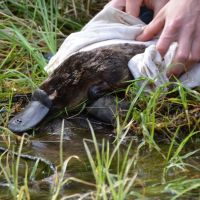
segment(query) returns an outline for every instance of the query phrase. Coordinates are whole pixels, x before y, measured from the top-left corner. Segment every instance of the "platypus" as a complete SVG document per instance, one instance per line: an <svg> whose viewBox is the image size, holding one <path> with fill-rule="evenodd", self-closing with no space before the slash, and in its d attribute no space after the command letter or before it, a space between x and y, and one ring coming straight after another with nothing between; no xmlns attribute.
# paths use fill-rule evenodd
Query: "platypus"
<svg viewBox="0 0 200 200"><path fill-rule="evenodd" d="M128 61L135 55L144 52L146 46L127 43L118 44L100 47L89 51L82 51L75 53L65 60L40 86L32 95L32 99L22 112L17 115L9 121L8 126L10 130L17 133L25 131L37 125L47 115L50 110L60 110L64 108L71 109L79 105L88 99L93 101L101 97L106 93L114 90L118 88L123 88L127 85L127 81L133 79L133 78L128 69Z"/></svg>

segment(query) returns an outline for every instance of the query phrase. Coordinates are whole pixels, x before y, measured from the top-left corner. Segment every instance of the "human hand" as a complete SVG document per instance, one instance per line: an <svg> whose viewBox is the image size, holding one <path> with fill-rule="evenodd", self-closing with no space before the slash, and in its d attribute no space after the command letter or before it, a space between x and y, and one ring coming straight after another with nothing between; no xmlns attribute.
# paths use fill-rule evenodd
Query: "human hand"
<svg viewBox="0 0 200 200"><path fill-rule="evenodd" d="M160 10L169 0L111 0L109 4L116 8L136 17L138 17L140 13L140 8L143 4L144 5L150 9L152 9L154 12L154 17Z"/></svg>
<svg viewBox="0 0 200 200"><path fill-rule="evenodd" d="M159 34L161 32L159 39L156 46L161 55L164 56L172 42L178 42L178 48L172 64L169 68L167 74L169 76L174 75L178 77L184 72L189 69L190 66L200 60L200 26L199 22L200 18L200 0L170 0L160 11L150 24L146 26L143 32L136 40L142 41L146 41L151 40L154 36Z"/></svg>

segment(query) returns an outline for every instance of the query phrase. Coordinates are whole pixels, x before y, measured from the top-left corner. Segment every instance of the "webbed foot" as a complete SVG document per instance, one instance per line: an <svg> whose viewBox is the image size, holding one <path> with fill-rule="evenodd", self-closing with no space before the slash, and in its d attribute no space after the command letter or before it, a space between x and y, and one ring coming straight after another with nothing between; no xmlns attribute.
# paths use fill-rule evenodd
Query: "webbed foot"
<svg viewBox="0 0 200 200"><path fill-rule="evenodd" d="M95 100L103 96L104 94L105 96L106 91L108 91L110 87L109 86L107 83L108 82L101 82L99 83L94 85L90 87L88 91L88 95L89 99L94 100Z"/></svg>
<svg viewBox="0 0 200 200"><path fill-rule="evenodd" d="M88 114L92 115L92 116L101 121L104 122L114 125L115 121L116 113L116 111L120 112L120 114L123 114L124 111L128 110L129 106L129 103L126 101L125 100L121 101L121 99L117 104L116 98L115 96L109 95L110 96L105 96L97 100L89 106L87 108Z"/></svg>

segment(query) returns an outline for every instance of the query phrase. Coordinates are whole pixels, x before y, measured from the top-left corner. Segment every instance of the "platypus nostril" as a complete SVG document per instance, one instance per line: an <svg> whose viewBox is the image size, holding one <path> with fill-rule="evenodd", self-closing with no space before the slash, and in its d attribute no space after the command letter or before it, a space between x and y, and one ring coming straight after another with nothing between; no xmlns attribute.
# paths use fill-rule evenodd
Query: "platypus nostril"
<svg viewBox="0 0 200 200"><path fill-rule="evenodd" d="M22 119L16 119L15 123L16 121L16 124L18 124L22 123Z"/></svg>

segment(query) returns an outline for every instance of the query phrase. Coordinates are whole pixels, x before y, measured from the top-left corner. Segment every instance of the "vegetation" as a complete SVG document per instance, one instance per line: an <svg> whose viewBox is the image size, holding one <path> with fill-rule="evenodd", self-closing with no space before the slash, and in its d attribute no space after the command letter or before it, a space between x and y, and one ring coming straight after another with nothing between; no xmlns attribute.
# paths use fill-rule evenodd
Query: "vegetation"
<svg viewBox="0 0 200 200"><path fill-rule="evenodd" d="M0 191L7 191L0 194L0 199L33 199L39 197L43 199L111 199L115 200L132 199L200 199L200 193L200 142L199 138L200 102L200 95L198 91L184 88L179 82L171 84L168 83L158 88L152 93L147 95L144 89L149 80L143 80L142 85L138 86L139 80L132 81L125 91L125 98L131 103L125 117L120 116L117 109L116 114L115 140L99 139L89 122L91 139L84 139L83 143L88 160L78 155L72 155L65 154L64 125L63 121L57 146L58 160L53 175L50 166L45 166L40 161L40 157L34 161L23 160L21 155L30 151L30 144L39 136L31 135L16 136L6 128L10 116L21 109L27 100L15 95L31 93L47 76L44 69L50 55L54 54L62 42L69 33L80 30L83 25L97 12L103 7L107 1L93 0L34 0L1 0L0 5L0 107L0 123L1 145L10 151L1 153L0 160ZM69 177L68 173L74 165L79 165L88 171L90 176L76 176L78 172ZM38 179L43 180L49 176L53 176L49 190L40 190ZM78 184L79 190L74 191L66 186L74 183Z"/></svg>

